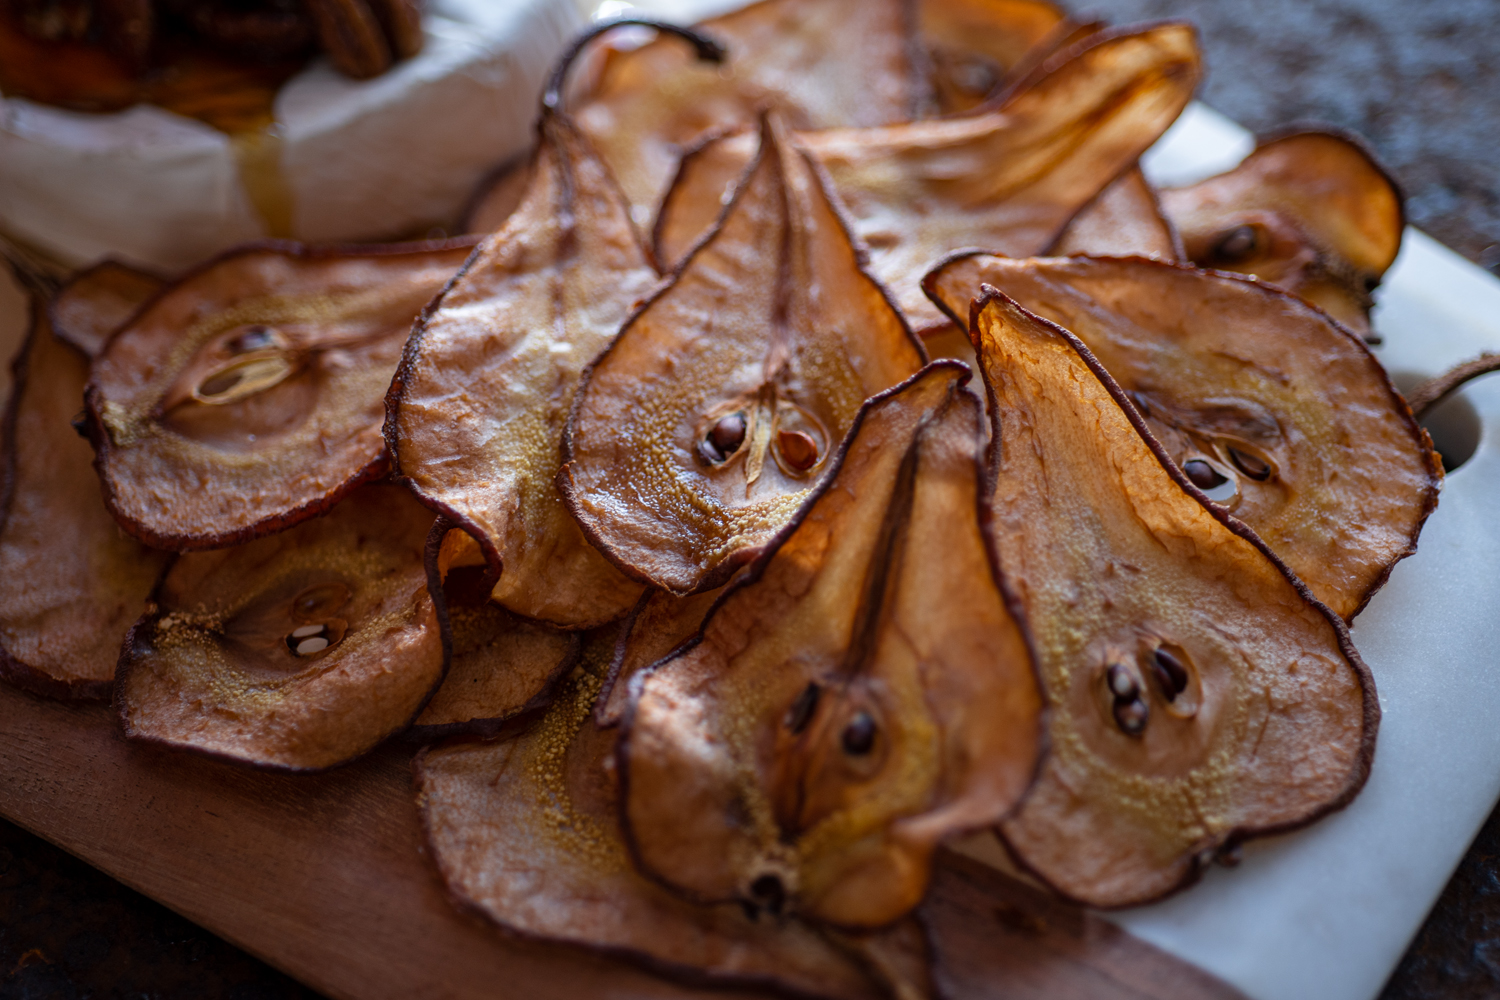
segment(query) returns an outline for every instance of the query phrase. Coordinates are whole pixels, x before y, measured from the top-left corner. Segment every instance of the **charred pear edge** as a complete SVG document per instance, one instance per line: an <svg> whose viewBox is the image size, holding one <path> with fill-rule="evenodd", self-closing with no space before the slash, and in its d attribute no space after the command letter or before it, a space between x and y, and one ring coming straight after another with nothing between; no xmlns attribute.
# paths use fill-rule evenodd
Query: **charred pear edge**
<svg viewBox="0 0 1500 1000"><path fill-rule="evenodd" d="M581 660L583 645L575 640L571 651L559 661L540 692L515 711L506 715L443 724L418 725L416 721L441 687L452 665L452 631L443 576L438 565L438 558L444 538L451 531L465 529L445 516L440 514L430 530L424 551L424 565L427 577L427 588L439 624L443 653L443 677L424 699L402 736L409 742L431 743L452 736L498 737L510 731L516 722L522 721L551 703L557 685ZM532 621L507 610L507 614L523 621Z"/></svg>
<svg viewBox="0 0 1500 1000"><path fill-rule="evenodd" d="M569 472L573 461L573 432L581 405L596 369L647 310L672 290L699 253L721 232L726 220L737 207L747 187L746 181L761 164L770 131L769 118L763 114L760 120L761 144L734 186L731 198L724 204L714 225L697 239L670 272L630 313L613 339L581 373L561 442L562 459L557 477L557 491L588 541L627 577L655 588L657 584L621 562L617 555L580 515ZM789 138L788 145L807 163L845 238L853 248L857 269L888 305L924 365L930 360L926 350L888 288L869 270L867 249L854 234L845 208L836 194L830 179L816 158ZM759 550L744 548L724 560L689 593L699 593L724 585L742 566L758 558ZM865 401L862 407L907 384L921 372ZM763 546L768 550L779 544L780 532ZM835 472L841 461L831 464L824 474L824 480Z"/></svg>
<svg viewBox="0 0 1500 1000"><path fill-rule="evenodd" d="M93 356L83 345L75 342L66 335L66 326L57 322L56 302L78 283L102 269L113 266L126 268L161 282L163 287L173 283L154 270L146 270L112 257L107 257L84 269L76 272L59 286L46 307L46 315L55 337L80 351L89 359ZM157 298L159 289L136 306L125 320L116 326L104 340L105 345L112 339L115 331L133 322L143 309Z"/></svg>
<svg viewBox="0 0 1500 1000"><path fill-rule="evenodd" d="M28 331L11 363L12 388L0 421L0 530L8 523L16 488L16 424L22 399L29 380L31 350L37 337L53 335L39 321L51 311L41 303L35 290L30 298ZM61 680L22 661L0 643L0 679L33 694L65 701L107 701L114 683L107 680ZM57 338L67 349L77 351L86 359L87 355L69 342Z"/></svg>
<svg viewBox="0 0 1500 1000"><path fill-rule="evenodd" d="M118 509L116 496L102 468L113 448L100 414L102 399L98 388L91 377L84 394L84 433L95 451L94 468L99 475L105 506L124 531L150 547L179 553L231 547L274 534L328 511L358 486L384 478L390 466L387 450L323 495L297 507L230 532L199 534L178 533L157 534L129 521ZM187 271L143 302L132 316L140 316L180 285L227 261L257 253L271 252L305 260L345 257L377 257L427 253L474 246L481 237L472 235L452 239L384 244L310 244L281 240L264 240L240 244ZM100 352L105 351L130 324L129 320L111 333Z"/></svg>
<svg viewBox="0 0 1500 1000"><path fill-rule="evenodd" d="M617 723L620 731L614 750L615 770L619 784L618 806L620 834L638 873L681 897L701 904L705 902L687 890L666 881L644 865L626 810L630 784L629 749L637 705L646 679L673 660L699 645L718 610L739 591L759 581L783 543L798 529L817 502L833 484L868 413L938 369L961 374L949 387L949 402L965 391L974 374L968 365L955 359L941 358L931 362L905 380L867 399L857 412L851 427L831 460L827 474L812 489L788 522L711 605L696 633L656 661L639 669L628 681L628 700ZM1016 624L1026 647L1033 677L1043 698L1039 719L1039 750L1025 791L1014 802L1005 817L1014 814L1028 798L1050 755L1050 715L1032 633L1022 612L1021 601L1009 583L1000 565L989 524L992 517L987 500L990 480L982 447L976 453L976 505L989 568L1006 608ZM617 681L618 656L606 683ZM853 933L867 933L869 928L853 928ZM605 703L602 693L595 710ZM835 929L846 929L833 924L822 924Z"/></svg>
<svg viewBox="0 0 1500 1000"><path fill-rule="evenodd" d="M1081 54L1098 46L1118 39L1142 34L1159 28L1172 27L1187 28L1197 43L1200 34L1195 23L1181 19L1157 19L1106 28L1092 33L1065 47L1046 53L1042 59L1029 67L996 95L968 112L950 117L962 118L1002 110L1016 98L1047 76L1051 75ZM1107 22L1089 20L1081 23L1080 27ZM1202 73L1200 66L1199 72L1200 82Z"/></svg>
<svg viewBox="0 0 1500 1000"><path fill-rule="evenodd" d="M1272 285L1239 273L1198 268L1189 263L1170 262L1136 255L1118 257L1085 255L1075 255L1067 260L1138 261L1152 266L1202 274L1218 279L1251 285L1323 320L1350 341L1363 356L1369 360L1393 403L1395 410L1420 448L1427 471L1427 483L1422 511L1415 523L1404 550L1389 560L1377 578L1373 580L1343 624L1347 626L1362 612L1374 595L1384 586L1396 564L1417 552L1419 537L1427 519L1437 507L1444 476L1443 467L1428 432L1419 423L1406 399L1393 384L1386 369L1363 339L1316 305ZM924 277L921 284L924 293L941 311L956 323L964 324L941 300L935 289L935 276L952 263L978 255L1005 256L981 249L964 249L941 258ZM1065 334L1070 341L1089 351L1073 333L1038 316L1042 323ZM1189 483L1192 494L1213 509L1219 507ZM1150 432L1143 434L1160 458L1166 455ZM1111 376L1106 376L1106 388L1119 399L1120 388ZM1090 367L1103 372L1096 358L1089 352L1084 356ZM1278 556L1273 560L1288 576L1296 577ZM1139 415L1131 403L1127 411L1135 424ZM1167 458L1175 479L1186 481ZM1004 292L983 284L1010 302ZM1269 552L1257 536L1255 544ZM971 300L971 317L978 314L972 310L977 298Z"/></svg>
<svg viewBox="0 0 1500 1000"><path fill-rule="evenodd" d="M187 743L139 733L133 729L125 715L126 707L120 695L129 676L133 671L134 651L164 615L157 599L169 573L183 553L176 553L164 568L148 600L147 610L128 630L123 641L116 668L116 682L111 708L122 735L133 742L168 748L262 772L290 774L320 774L335 771L358 761L408 731L446 678L450 664L451 635L447 625L446 604L432 594L429 581L428 596L432 598L440 629L442 660L439 676L410 717L364 750L346 759L324 767L299 767L262 761L254 761ZM430 529L425 549L433 554L433 562L424 561L429 566L435 565L435 554L445 532L439 533L440 519Z"/></svg>
<svg viewBox="0 0 1500 1000"><path fill-rule="evenodd" d="M1229 831L1219 846L1199 852L1180 881L1155 896L1132 901L1128 906L1137 906L1160 900L1198 881L1210 859L1231 856L1235 847L1248 840L1297 830L1347 806L1364 786L1372 764L1381 713L1372 675L1353 645L1345 622L1318 599L1252 529L1208 498L1172 462L1124 391L1078 337L1064 328L1030 312L992 285L983 283L981 296L970 303L970 336L979 351L978 316L990 301L1006 302L1063 340L1081 359L1113 399L1171 480L1227 529L1257 549L1279 571L1311 608L1324 617L1333 629L1340 648L1359 681L1363 705L1363 732L1347 785L1339 795L1314 807L1303 817L1265 826L1238 827ZM997 399L986 380L994 431L989 449L988 493L992 494L998 471L1000 448ZM1044 875L1032 868L997 827L995 832L1012 860L1023 870L1063 898L1080 905L1089 905L1051 884Z"/></svg>
<svg viewBox="0 0 1500 1000"><path fill-rule="evenodd" d="M439 877L445 897L458 912L476 917L509 940L552 945L616 959L685 986L708 989L742 988L761 989L792 1000L826 1000L825 995L801 990L773 977L716 972L668 960L629 947L591 943L532 932L506 924L488 912L483 906L457 890L451 882L440 852L431 837L430 804L423 788L429 751L455 748L469 744L493 744L500 739L469 734L455 736L435 745L422 747L413 757L411 765L417 807L420 818L422 848ZM857 962L876 985L881 981L858 957L836 949ZM584 724L594 724L591 716Z"/></svg>

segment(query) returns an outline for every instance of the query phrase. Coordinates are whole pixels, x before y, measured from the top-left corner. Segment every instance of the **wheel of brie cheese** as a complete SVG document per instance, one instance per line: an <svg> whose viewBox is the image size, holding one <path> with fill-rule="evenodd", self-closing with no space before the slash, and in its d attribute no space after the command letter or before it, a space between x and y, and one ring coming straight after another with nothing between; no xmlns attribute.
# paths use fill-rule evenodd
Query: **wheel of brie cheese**
<svg viewBox="0 0 1500 1000"><path fill-rule="evenodd" d="M485 172L530 147L537 97L553 59L584 20L575 0L429 0L423 20L425 42L420 52L371 80L350 80L321 56L284 84L273 101L273 125L234 135L147 103L109 114L80 113L13 97L0 97L0 231L76 267L107 256L155 270L178 271L239 242L269 236L313 241L360 241L412 237L452 222Z"/></svg>

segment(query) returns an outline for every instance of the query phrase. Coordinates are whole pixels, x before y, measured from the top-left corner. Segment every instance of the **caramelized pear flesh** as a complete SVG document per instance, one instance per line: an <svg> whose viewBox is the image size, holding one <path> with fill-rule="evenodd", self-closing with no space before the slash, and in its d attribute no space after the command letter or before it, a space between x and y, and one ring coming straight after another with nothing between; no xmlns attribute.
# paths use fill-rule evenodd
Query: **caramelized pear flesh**
<svg viewBox="0 0 1500 1000"><path fill-rule="evenodd" d="M121 533L100 499L91 450L70 425L79 410L89 363L80 351L54 336L38 301L33 303L33 327L14 365L14 386L5 417L0 505L0 677L29 690L58 698L108 698L122 637L140 613L168 558Z"/></svg>
<svg viewBox="0 0 1500 1000"><path fill-rule="evenodd" d="M971 327L992 406L990 534L1035 648L1050 711L1051 749L1034 789L999 830L1022 864L1063 894L1088 905L1112 907L1146 903L1186 884L1215 852L1252 836L1297 827L1347 803L1364 783L1372 757L1379 712L1372 681L1340 620L1280 564L1254 533L1195 489L1155 442L1125 396L1080 341L989 288L973 308Z"/></svg>
<svg viewBox="0 0 1500 1000"><path fill-rule="evenodd" d="M800 994L851 1000L874 1000L885 995L856 962L800 921L754 920L736 905L705 906L689 902L639 873L633 866L618 829L617 788L612 758L617 731L597 728L589 714L614 642L607 634L589 643L580 672L566 681L538 726L506 742L451 742L425 751L416 764L418 800L428 849L453 897L508 930L530 938L565 942L628 957L662 973L702 982L780 987Z"/></svg>
<svg viewBox="0 0 1500 1000"><path fill-rule="evenodd" d="M1070 222L1048 254L1059 256L1087 255L1094 256L1144 256L1170 261L1180 261L1186 259L1180 237L1162 212L1156 193L1139 168L1134 167L1111 183Z"/></svg>
<svg viewBox="0 0 1500 1000"><path fill-rule="evenodd" d="M1131 397L1169 456L1207 496L1253 528L1324 603L1350 621L1384 582L1395 562L1414 551L1423 522L1436 504L1442 471L1427 439L1374 357L1357 338L1302 302L1256 282L1140 259L1042 259L1015 261L978 254L957 257L930 275L926 286L953 316L962 315L983 284L994 285L1032 311L1064 327L1081 339Z"/></svg>
<svg viewBox="0 0 1500 1000"><path fill-rule="evenodd" d="M387 463L381 431L383 399L414 318L464 261L471 243L465 242L352 249L319 249L286 243L254 244L221 257L163 291L110 340L92 368L87 414L107 504L126 530L155 547L180 550L217 547L251 539L325 511L357 485L382 475Z"/></svg>
<svg viewBox="0 0 1500 1000"><path fill-rule="evenodd" d="M731 582L722 587L682 597L660 590L649 591L624 621L614 657L603 683L595 709L595 721L601 726L611 727L618 724L628 706L630 679L636 674L677 651L697 635L703 622L724 591L735 583Z"/></svg>
<svg viewBox="0 0 1500 1000"><path fill-rule="evenodd" d="M77 274L60 289L49 305L49 318L54 335L92 357L98 354L113 331L127 321L141 305L165 285L161 278L113 261L106 261Z"/></svg>
<svg viewBox="0 0 1500 1000"><path fill-rule="evenodd" d="M278 534L232 548L180 556L153 594L154 608L133 627L121 652L115 702L127 736L269 768L298 771L323 769L353 759L409 725L443 677L445 656L437 614L427 591L423 549L433 516L401 488L377 483L358 490L325 515Z"/></svg>
<svg viewBox="0 0 1500 1000"><path fill-rule="evenodd" d="M993 823L1008 812L1030 783L1040 754L1041 698L1027 645L1011 614L980 530L982 432L978 399L961 387L969 371L952 362L939 363L868 404L835 474L808 503L776 548L719 602L695 646L635 677L620 744L625 820L634 853L645 870L702 902L735 901L775 917L790 914L845 928L875 928L894 922L918 904L926 888L932 850L944 836Z"/></svg>
<svg viewBox="0 0 1500 1000"><path fill-rule="evenodd" d="M1016 75L1035 63L1077 27L1067 20L1063 10L1046 0L923 0L917 5L920 41L925 51L932 112L941 115L965 113L998 95Z"/></svg>
<svg viewBox="0 0 1500 1000"><path fill-rule="evenodd" d="M627 199L645 222L657 208L682 151L706 133L737 125L751 127L766 108L774 109L794 128L879 125L907 120L915 110L914 70L911 62L907 3L897 0L763 0L698 25L698 31L723 43L727 53L721 64L701 61L682 41L665 35L633 49L607 51L598 77L575 108L576 118L618 180Z"/></svg>
<svg viewBox="0 0 1500 1000"><path fill-rule="evenodd" d="M390 393L387 432L398 472L426 501L478 538L497 578L492 597L512 612L564 627L586 629L617 618L631 607L642 591L591 546L561 501L556 486L562 436L581 371L608 344L639 299L657 282L616 187L584 139L564 116L544 110L539 148L525 199L504 227L486 241L416 326Z"/></svg>
<svg viewBox="0 0 1500 1000"><path fill-rule="evenodd" d="M1019 258L1039 253L1052 245L1071 218L1135 160L1175 120L1190 98L1201 73L1195 34L1186 24L1163 24L1136 31L1094 35L988 113L879 128L823 130L798 136L828 173L835 191L849 211L853 232L869 248L872 272L895 292L900 308L917 331L926 337L949 323L922 294L920 276L952 251L973 246ZM726 137L685 159L657 222L656 251L662 262L679 260L707 228L725 195L726 181L754 149L749 136Z"/></svg>
<svg viewBox="0 0 1500 1000"><path fill-rule="evenodd" d="M594 543L632 576L680 594L719 586L768 542L824 473L863 400L914 373L922 364L921 349L878 283L869 276L815 167L768 121L763 124L759 152L711 236L631 318L585 376L569 421L559 486L570 508Z"/></svg>
<svg viewBox="0 0 1500 1000"><path fill-rule="evenodd" d="M1261 143L1237 168L1186 188L1163 191L1162 206L1182 234L1188 257L1201 267L1253 275L1316 304L1363 336L1369 333L1370 294L1399 252L1404 223L1402 196L1397 184L1363 144L1352 137L1326 132L1296 132Z"/></svg>

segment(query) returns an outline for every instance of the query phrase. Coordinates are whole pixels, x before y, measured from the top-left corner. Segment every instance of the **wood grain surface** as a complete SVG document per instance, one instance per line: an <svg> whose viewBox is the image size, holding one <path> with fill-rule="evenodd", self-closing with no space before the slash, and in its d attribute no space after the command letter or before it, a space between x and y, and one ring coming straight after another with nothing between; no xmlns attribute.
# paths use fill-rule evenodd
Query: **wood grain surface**
<svg viewBox="0 0 1500 1000"><path fill-rule="evenodd" d="M0 685L0 813L331 997L361 1000L514 997L678 998L724 996L672 984L621 962L574 949L515 940L451 908L422 851L409 774L410 747L393 743L351 766L313 777L261 772L122 739L106 707L54 703ZM925 912L940 962L940 978L950 996L1015 1000L1231 1000L1238 992L1101 920L956 854L945 858Z"/></svg>

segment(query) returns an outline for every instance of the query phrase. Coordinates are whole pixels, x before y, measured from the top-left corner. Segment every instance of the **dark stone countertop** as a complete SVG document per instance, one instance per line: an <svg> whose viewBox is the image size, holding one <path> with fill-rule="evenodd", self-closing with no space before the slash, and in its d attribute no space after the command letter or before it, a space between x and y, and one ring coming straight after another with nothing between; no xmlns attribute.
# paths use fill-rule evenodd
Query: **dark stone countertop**
<svg viewBox="0 0 1500 1000"><path fill-rule="evenodd" d="M1209 104L1257 132L1271 131L1295 122L1322 121L1366 136L1406 188L1410 221L1472 260L1500 268L1500 0L1258 0L1098 0L1077 10L1095 12L1116 23L1182 16L1201 29L1210 73L1202 96ZM317 995L166 909L10 824L0 822L0 1000L271 1000L313 1000ZM1500 996L1500 817L1492 814L1384 992L1381 1000L1465 1000Z"/></svg>

